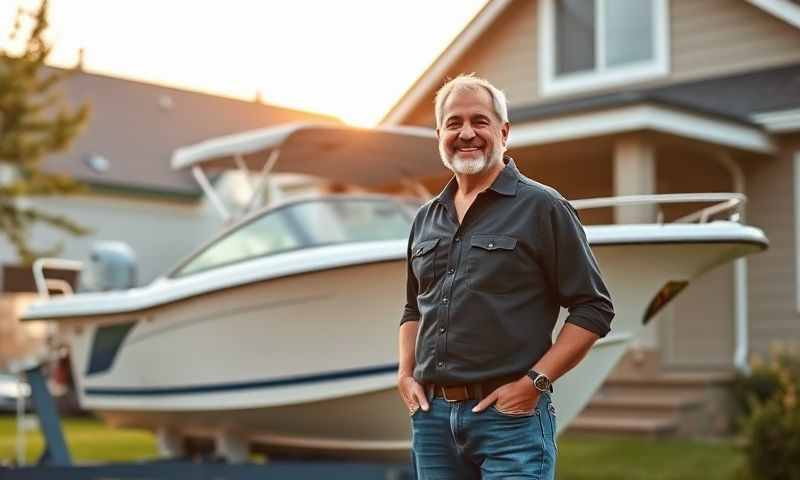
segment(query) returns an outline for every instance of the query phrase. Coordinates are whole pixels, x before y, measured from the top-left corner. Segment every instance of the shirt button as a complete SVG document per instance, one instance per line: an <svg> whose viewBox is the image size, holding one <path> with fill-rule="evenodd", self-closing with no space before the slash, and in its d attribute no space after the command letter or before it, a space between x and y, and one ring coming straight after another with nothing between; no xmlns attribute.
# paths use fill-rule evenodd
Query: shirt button
<svg viewBox="0 0 800 480"><path fill-rule="evenodd" d="M437 361L437 366L441 368L442 367L444 366L444 362L443 361L439 361L438 363Z"/></svg>
<svg viewBox="0 0 800 480"><path fill-rule="evenodd" d="M455 273L455 269L453 268L451 268L448 270L448 274L453 275Z"/></svg>
<svg viewBox="0 0 800 480"><path fill-rule="evenodd" d="M442 299L442 303L444 304L448 304L449 301L447 297L445 297Z"/></svg>
<svg viewBox="0 0 800 480"><path fill-rule="evenodd" d="M494 244L493 242L489 242L488 244L488 248L494 248Z"/></svg>
<svg viewBox="0 0 800 480"><path fill-rule="evenodd" d="M440 327L439 332L441 333L445 333L446 329L445 327Z"/></svg>

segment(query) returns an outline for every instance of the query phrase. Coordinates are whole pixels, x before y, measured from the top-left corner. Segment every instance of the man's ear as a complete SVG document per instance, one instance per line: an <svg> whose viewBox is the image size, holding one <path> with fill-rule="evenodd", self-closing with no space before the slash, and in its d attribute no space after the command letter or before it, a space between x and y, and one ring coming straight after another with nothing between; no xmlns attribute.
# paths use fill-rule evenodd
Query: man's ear
<svg viewBox="0 0 800 480"><path fill-rule="evenodd" d="M440 138L440 132L439 128L436 128L435 131L435 136L437 140L437 142Z"/></svg>
<svg viewBox="0 0 800 480"><path fill-rule="evenodd" d="M502 127L501 129L501 133L503 138L503 146L506 146L508 142L508 138L510 131L510 124L509 122L505 122Z"/></svg>

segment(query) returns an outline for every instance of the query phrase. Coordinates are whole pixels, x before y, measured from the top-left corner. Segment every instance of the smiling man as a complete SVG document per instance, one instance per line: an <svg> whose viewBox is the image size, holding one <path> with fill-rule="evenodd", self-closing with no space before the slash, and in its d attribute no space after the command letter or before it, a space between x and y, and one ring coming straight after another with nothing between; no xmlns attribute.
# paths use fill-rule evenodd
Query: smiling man
<svg viewBox="0 0 800 480"><path fill-rule="evenodd" d="M575 210L557 191L523 176L509 157L504 157L510 128L505 95L485 80L464 74L446 83L437 93L435 107L440 156L454 176L442 192L418 211L409 237L407 299L400 327L398 388L411 416L413 449L418 479L554 479L556 454L556 409L551 400L552 383L580 362L597 339L607 334L615 312ZM555 343L550 340L561 307L569 308L569 316Z"/></svg>

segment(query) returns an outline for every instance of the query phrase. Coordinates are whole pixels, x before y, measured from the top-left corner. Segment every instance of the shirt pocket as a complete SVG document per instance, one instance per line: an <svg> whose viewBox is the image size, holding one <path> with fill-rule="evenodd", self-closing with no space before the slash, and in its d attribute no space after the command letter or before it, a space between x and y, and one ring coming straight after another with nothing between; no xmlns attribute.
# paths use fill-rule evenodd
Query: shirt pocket
<svg viewBox="0 0 800 480"><path fill-rule="evenodd" d="M430 289L435 280L435 264L436 248L440 239L423 240L416 243L411 250L411 266L419 285L418 294L422 294Z"/></svg>
<svg viewBox="0 0 800 480"><path fill-rule="evenodd" d="M475 291L498 294L503 293L509 293L525 286L527 277L524 267L524 260L518 249L518 242L516 238L504 235L486 234L476 234L471 237L467 261L467 284L470 289Z"/></svg>

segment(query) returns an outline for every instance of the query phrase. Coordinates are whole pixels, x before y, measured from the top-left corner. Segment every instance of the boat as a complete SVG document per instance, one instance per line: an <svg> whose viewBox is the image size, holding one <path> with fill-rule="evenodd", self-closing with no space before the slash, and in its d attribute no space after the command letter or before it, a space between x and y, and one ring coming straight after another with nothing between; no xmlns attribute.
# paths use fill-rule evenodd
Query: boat
<svg viewBox="0 0 800 480"><path fill-rule="evenodd" d="M29 306L22 319L56 322L69 345L80 404L116 426L153 429L163 454L184 455L190 439L210 439L218 453L233 461L246 459L251 452L372 459L407 459L410 435L408 414L396 391L397 333L404 295L408 230L421 199L374 193L323 195L259 207L253 202L236 221L221 201L214 202L230 226L162 277L145 286L117 292L83 293L46 298ZM767 240L762 230L736 222L736 213L745 199L739 194L709 194L637 196L573 201L577 210L652 203L699 203L707 206L675 222L631 225L594 225L584 227L618 311L610 334L596 343L579 366L557 381L553 397L558 409L558 429L563 431L594 394L630 344L660 310L692 280L712 268L767 248ZM190 168L205 191L214 194L206 172L229 168L260 172L259 183L271 172L298 172L369 188L400 179L408 181L442 170L433 133L424 129L384 128L365 130L348 127L294 124L214 139L175 151L173 168Z"/></svg>

